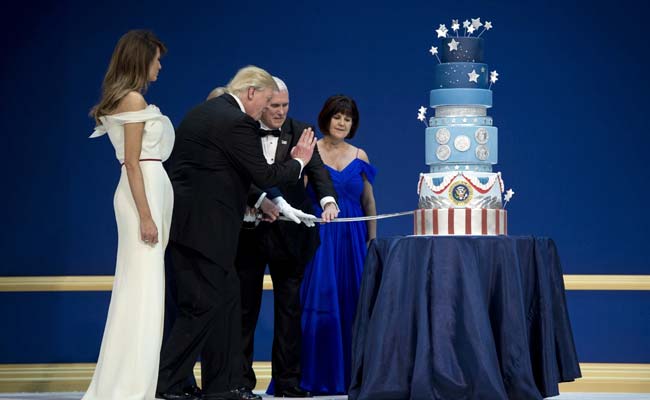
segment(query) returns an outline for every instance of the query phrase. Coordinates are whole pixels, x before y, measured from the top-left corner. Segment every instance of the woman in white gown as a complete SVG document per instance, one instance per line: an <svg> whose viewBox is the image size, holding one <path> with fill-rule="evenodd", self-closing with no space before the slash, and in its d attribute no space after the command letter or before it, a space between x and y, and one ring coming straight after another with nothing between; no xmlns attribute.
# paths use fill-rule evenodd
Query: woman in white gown
<svg viewBox="0 0 650 400"><path fill-rule="evenodd" d="M150 32L138 30L126 33L117 43L102 85L102 99L90 112L98 124L90 138L100 137L107 132L121 166L121 175L114 197L114 206L118 232L118 244L115 277L107 319L96 369L84 400L129 400L154 399L156 387L163 330L164 290L164 251L167 244L173 205L172 185L161 163L170 156L174 140L174 131L170 120L153 105L147 105L142 94L150 82L155 81L161 67L160 56L166 52L165 45Z"/></svg>

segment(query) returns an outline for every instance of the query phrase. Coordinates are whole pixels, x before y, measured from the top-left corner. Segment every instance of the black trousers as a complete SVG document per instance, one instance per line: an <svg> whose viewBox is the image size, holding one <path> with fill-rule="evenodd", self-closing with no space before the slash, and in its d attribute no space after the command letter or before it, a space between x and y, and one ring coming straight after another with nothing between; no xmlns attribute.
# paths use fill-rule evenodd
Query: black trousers
<svg viewBox="0 0 650 400"><path fill-rule="evenodd" d="M240 286L237 274L233 266L225 268L216 264L197 251L174 242L170 242L168 249L170 253L176 288L177 308L177 315L167 339L162 347L157 392L180 392L191 374L195 363L200 354L201 360L201 372L203 392L209 395L222 393L241 386L241 367L242 363Z"/></svg>
<svg viewBox="0 0 650 400"><path fill-rule="evenodd" d="M305 265L300 264L288 253L283 242L278 239L279 230L258 228L252 229L242 229L240 233L238 251L235 264L241 286L242 312L242 335L244 360L243 377L244 386L253 389L256 384L256 377L252 368L254 345L254 334L260 310L263 290L263 279L266 266L268 264L273 282L274 308L274 333L272 351L272 375L276 388L298 386L300 382L301 326L301 312L300 291Z"/></svg>

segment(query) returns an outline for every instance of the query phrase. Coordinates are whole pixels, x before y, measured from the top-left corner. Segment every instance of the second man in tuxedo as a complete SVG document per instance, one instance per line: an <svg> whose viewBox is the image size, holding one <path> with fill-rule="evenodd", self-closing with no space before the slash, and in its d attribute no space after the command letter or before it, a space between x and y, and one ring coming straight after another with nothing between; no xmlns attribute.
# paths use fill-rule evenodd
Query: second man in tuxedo
<svg viewBox="0 0 650 400"><path fill-rule="evenodd" d="M235 264L241 286L244 358L244 383L250 390L256 386L256 378L252 366L255 329L261 305L265 269L268 264L273 283L274 305L274 335L272 353L272 371L276 397L310 397L309 393L300 389L301 316L300 288L305 267L319 245L319 228L308 222L309 226L288 221L277 221L272 223L262 222L258 226L241 229ZM262 114L260 133L263 151L268 164L285 163L290 156L289 149L294 146L303 130L309 126L287 117L289 105L289 94L285 83L274 77L279 88ZM253 185L250 190L248 204L253 203L269 219L274 219L280 213L295 220L296 215L313 214L312 202L306 191L305 182L301 181L279 185L271 190L265 191ZM338 215L333 184L316 148L310 162L303 169L324 211L322 217L326 221L330 221Z"/></svg>

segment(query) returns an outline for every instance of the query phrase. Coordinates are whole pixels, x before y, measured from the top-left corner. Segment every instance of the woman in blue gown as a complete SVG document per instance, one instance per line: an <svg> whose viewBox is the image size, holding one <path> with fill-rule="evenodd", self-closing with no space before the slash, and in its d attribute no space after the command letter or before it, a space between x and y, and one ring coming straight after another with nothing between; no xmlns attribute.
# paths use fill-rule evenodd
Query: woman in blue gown
<svg viewBox="0 0 650 400"><path fill-rule="evenodd" d="M321 244L313 259L306 267L301 293L303 307L302 320L302 387L316 395L343 394L347 392L350 382L350 369L352 326L355 314L363 267L369 241L376 237L376 221L362 222L330 223L320 225ZM377 214L372 186L376 171L370 164L366 152L346 142L354 136L359 123L359 115L355 101L347 96L337 95L327 99L318 117L319 127L324 136L317 144L321 157L329 172L338 196L339 217L357 217ZM316 197L312 197L317 216L322 213Z"/></svg>

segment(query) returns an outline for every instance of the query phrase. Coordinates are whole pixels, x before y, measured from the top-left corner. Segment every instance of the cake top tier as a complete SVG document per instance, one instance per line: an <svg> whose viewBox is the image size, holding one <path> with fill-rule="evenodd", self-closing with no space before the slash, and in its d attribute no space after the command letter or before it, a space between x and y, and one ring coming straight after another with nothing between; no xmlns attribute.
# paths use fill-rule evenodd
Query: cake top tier
<svg viewBox="0 0 650 400"><path fill-rule="evenodd" d="M457 62L461 62L484 63L484 42L482 38L476 37L446 37L442 38L441 51L441 56L440 60L442 63Z"/></svg>

